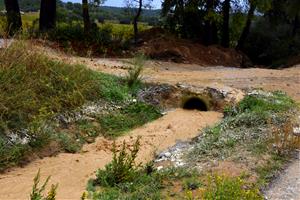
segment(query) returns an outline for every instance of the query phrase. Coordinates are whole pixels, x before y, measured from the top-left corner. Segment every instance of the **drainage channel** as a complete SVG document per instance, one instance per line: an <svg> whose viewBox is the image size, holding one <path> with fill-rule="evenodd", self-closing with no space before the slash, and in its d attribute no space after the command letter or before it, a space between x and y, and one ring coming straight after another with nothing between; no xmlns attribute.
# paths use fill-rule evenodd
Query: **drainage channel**
<svg viewBox="0 0 300 200"><path fill-rule="evenodd" d="M158 106L165 111L177 108L181 108L189 110L210 111L215 111L222 112L226 106L233 105L239 102L244 97L244 93L240 90L233 88L225 86L219 87L200 87L189 85L177 84L176 86L165 84L161 85L151 85L146 88L138 93L138 99L145 102L153 105Z"/></svg>

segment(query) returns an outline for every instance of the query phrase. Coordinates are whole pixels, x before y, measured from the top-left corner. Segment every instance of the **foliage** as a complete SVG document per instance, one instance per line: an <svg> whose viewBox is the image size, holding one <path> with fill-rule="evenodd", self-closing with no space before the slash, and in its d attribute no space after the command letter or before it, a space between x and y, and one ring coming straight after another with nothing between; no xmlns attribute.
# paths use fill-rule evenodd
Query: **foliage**
<svg viewBox="0 0 300 200"><path fill-rule="evenodd" d="M287 0L279 0L277 1L273 1L271 8L267 10L263 16L257 17L256 21L252 28L249 36L246 43L245 48L245 52L254 62L266 65L270 65L275 68L286 66L291 58L299 55L300 51L300 42L299 21L298 19L299 13L295 12L290 6L296 9L299 8L299 1Z"/></svg>
<svg viewBox="0 0 300 200"><path fill-rule="evenodd" d="M136 173L140 165L136 165L135 161L140 145L140 138L138 138L134 144L132 149L129 150L129 153L126 152L127 146L125 142L126 141L124 141L121 149L117 155L116 143L113 143L112 151L113 153L113 158L112 162L105 166L105 170L103 170L99 169L96 174L97 179L95 181L101 186L108 187L112 187L121 183L132 182L135 178Z"/></svg>
<svg viewBox="0 0 300 200"><path fill-rule="evenodd" d="M204 199L207 200L223 199L224 200L238 199L243 200L262 200L264 199L257 188L253 188L245 183L245 181L241 178L240 177L234 178L223 176L215 175L209 177L207 186L204 192Z"/></svg>
<svg viewBox="0 0 300 200"><path fill-rule="evenodd" d="M62 132L57 134L57 141L61 144L63 149L67 152L71 153L75 153L79 151L81 147L81 145L76 142L74 138L69 134Z"/></svg>
<svg viewBox="0 0 300 200"><path fill-rule="evenodd" d="M189 170L182 168L171 168L160 171L156 171L151 163L145 166L137 165L135 162L136 157L139 150L139 138L130 150L124 142L118 154L115 143L113 147L113 160L106 166L104 170L99 169L96 174L96 180L90 180L87 185L88 195L83 195L89 197L89 199L105 200L116 199L137 200L135 199L141 200L154 199L152 200L166 199L162 192L165 187L168 187L172 184L169 182L180 180L184 181L183 188L190 189L201 186L201 183L196 178L197 173L193 170Z"/></svg>
<svg viewBox="0 0 300 200"><path fill-rule="evenodd" d="M18 163L20 159L24 156L24 154L27 149L24 145L18 144L14 144L16 145L9 144L7 140L1 136L0 139L0 171L3 171L6 167L10 165L14 165Z"/></svg>
<svg viewBox="0 0 300 200"><path fill-rule="evenodd" d="M272 127L274 126L282 128L283 125L288 122L291 116L289 114L295 113L296 105L294 101L282 92L277 92L271 93L260 91L255 91L250 93L236 106L231 107L230 109L226 109L225 118L221 123L211 128L207 128L199 139L196 144L196 148L190 152L190 158L194 160L197 159L206 159L209 157L214 157L225 158L231 156L233 152L237 151L242 152L241 148L249 152L273 151L270 147L270 143L274 142L276 135L272 133ZM289 133L289 137L283 137L277 141L285 142L283 141L290 137L296 138ZM264 148L260 147L264 144Z"/></svg>
<svg viewBox="0 0 300 200"><path fill-rule="evenodd" d="M104 117L100 116L99 120L103 133L105 136L116 137L132 128L139 126L155 119L156 119L161 116L161 115L158 109L150 105L140 102L135 102L137 103L132 103L120 110L110 114Z"/></svg>
<svg viewBox="0 0 300 200"><path fill-rule="evenodd" d="M262 187L267 186L267 185L278 173L282 168L284 163L287 159L282 156L274 154L270 156L272 158L265 163L256 167L255 170L258 175L258 185Z"/></svg>
<svg viewBox="0 0 300 200"><path fill-rule="evenodd" d="M128 73L126 79L128 86L131 87L135 85L140 83L141 81L141 74L143 70L145 61L145 59L144 55L137 55L133 60L132 65L134 66L128 70Z"/></svg>
<svg viewBox="0 0 300 200"><path fill-rule="evenodd" d="M0 108L1 114L2 129L15 129L28 127L29 124L48 117L56 113L75 108L83 104L87 100L93 100L101 96L101 85L98 83L100 76L82 66L73 66L58 62L53 61L34 50L31 51L23 50L28 48L31 49L27 44L20 42L14 42L11 46L0 53L1 61L0 71L1 93L0 98L2 103Z"/></svg>
<svg viewBox="0 0 300 200"><path fill-rule="evenodd" d="M55 200L56 198L56 192L58 185L59 184L53 185L51 185L51 188L47 195L48 196L44 196L43 193L44 192L47 185L50 179L50 175L43 184L39 188L40 178L40 169L34 179L34 184L32 188L32 193L31 191L30 198L32 200Z"/></svg>
<svg viewBox="0 0 300 200"><path fill-rule="evenodd" d="M44 147L54 140L59 143L63 150L73 153L79 151L82 145L85 141L89 141L101 133L106 136L116 136L132 128L157 118L160 116L159 110L146 104L139 102L132 102L133 94L143 85L138 85L134 88L129 88L124 79L113 76L92 71L81 65L71 65L60 62L56 62L44 55L40 53L28 43L20 40L11 44L11 46L5 49L0 52L0 81L1 85L0 92L0 169L1 171L10 166L19 164L26 157L27 153ZM112 106L122 105L112 112L105 113L94 117L99 120L99 124L103 127L103 131L79 122L74 127L73 133L67 130L57 130L57 124L54 119L58 114L71 113L80 108L88 102L98 102Z"/></svg>
<svg viewBox="0 0 300 200"><path fill-rule="evenodd" d="M142 169L141 165L135 163L140 144L138 138L134 144L132 149L127 150L127 146L125 142L123 144L118 154L117 153L116 145L114 142L113 149L113 158L112 162L105 166L104 170L99 169L96 174L97 179L93 181L89 181L88 190L92 199L120 199L118 198L127 199L160 199L160 195L159 190L161 186L161 182L160 177L154 174L148 174ZM102 190L97 190L97 186L101 186Z"/></svg>

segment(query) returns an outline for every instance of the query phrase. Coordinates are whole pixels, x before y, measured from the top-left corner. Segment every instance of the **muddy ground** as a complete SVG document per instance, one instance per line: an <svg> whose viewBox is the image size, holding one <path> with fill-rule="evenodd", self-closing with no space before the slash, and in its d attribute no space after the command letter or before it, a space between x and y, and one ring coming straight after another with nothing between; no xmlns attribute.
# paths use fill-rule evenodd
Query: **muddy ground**
<svg viewBox="0 0 300 200"><path fill-rule="evenodd" d="M260 88L271 91L281 90L286 92L289 96L293 97L296 101L300 101L300 65L298 65L288 68L278 70L274 69L252 68L241 68L217 66L205 66L194 64L186 64L169 62L155 61L151 60L146 62L143 74L143 80L147 82L156 83L168 83L173 85L180 84L187 84L202 87L212 86L217 87L229 86L234 88L243 89ZM127 70L131 66L128 59L120 59L86 58L63 55L53 50L47 50L48 54L53 57L70 63L79 63L84 64L93 70L97 70L116 75L126 75Z"/></svg>
<svg viewBox="0 0 300 200"><path fill-rule="evenodd" d="M84 146L82 153L72 154L63 153L54 157L50 157L34 161L23 168L15 168L4 174L0 174L0 199L27 199L32 185L32 180L39 168L41 170L42 180L51 175L51 183L59 183L58 195L58 199L79 199L85 188L88 179L93 177L95 170L107 164L111 159L111 154L110 149L112 142L103 138L98 138L95 143ZM178 64L167 62L147 61L143 75L143 81L154 83L187 84L199 87L211 86L218 87L230 86L236 88L242 89L253 88L262 88L268 90L283 90L297 101L300 101L300 66L296 66L291 68L280 70L261 69L255 68L249 69L245 69L225 67L218 66L214 67L205 67L197 65L187 64ZM198 135L200 130L219 121L222 116L222 113L212 112L186 111L187 110L177 109L157 120L132 131L124 136L117 139L118 145L124 140L132 143L140 134L142 137L141 144L141 150L139 160L145 162L149 161L153 158L154 154L164 150L172 146L180 140L188 140ZM84 58L64 56L54 51L47 50L49 55L55 59L61 60L71 63L79 63L87 65L91 69L113 74L118 75L125 75L128 68L128 60Z"/></svg>
<svg viewBox="0 0 300 200"><path fill-rule="evenodd" d="M27 165L23 168L14 168L9 172L0 175L0 199L28 199L33 182L33 178L40 168L42 180L45 180L47 176L51 176L50 183L59 183L57 199L79 199L84 191L88 180L94 176L96 170L103 167L110 162L112 155L110 151L112 145L112 141L99 137L95 143L89 144L83 147L82 152L74 154L62 153L54 157L49 157L35 161ZM133 144L139 135L142 137L138 161L145 163L151 161L157 153L162 151L167 148L174 145L179 141L183 141L191 139L196 136L206 126L212 125L221 119L222 114L215 112L185 111L187 110L178 109L168 113L161 118L153 122L147 124L130 132L124 136L118 138L116 142L120 146L125 139L127 144Z"/></svg>

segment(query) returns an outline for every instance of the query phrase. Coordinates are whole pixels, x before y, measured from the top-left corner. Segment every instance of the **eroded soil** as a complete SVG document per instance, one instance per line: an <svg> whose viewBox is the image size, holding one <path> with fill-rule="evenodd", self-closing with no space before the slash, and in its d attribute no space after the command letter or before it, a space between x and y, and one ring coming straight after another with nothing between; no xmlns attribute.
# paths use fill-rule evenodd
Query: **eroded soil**
<svg viewBox="0 0 300 200"><path fill-rule="evenodd" d="M49 157L34 161L23 168L14 168L9 172L0 175L0 199L28 199L33 182L33 178L39 169L41 170L41 179L45 180L47 176L51 175L51 179L50 183L59 183L57 199L80 199L81 196L86 186L88 179L94 176L94 172L99 168L103 168L106 164L110 162L112 155L110 151L113 141L99 137L95 143L84 146L81 153L73 154L62 153L54 157ZM117 145L121 145L124 140L129 144L133 144L137 137L141 135L141 145L138 160L138 162L146 162L151 161L156 153L174 145L178 140L187 140L197 136L202 128L213 124L221 120L222 114L215 112L185 111L187 110L178 109L168 113L159 119L134 130L116 140Z"/></svg>
<svg viewBox="0 0 300 200"><path fill-rule="evenodd" d="M110 149L113 142L102 138L98 138L95 143L84 146L82 153L72 154L61 153L55 157L49 157L35 161L27 165L23 168L14 168L9 172L0 175L0 199L27 199L33 183L33 178L39 169L41 170L42 180L51 175L51 183L59 183L58 194L58 199L79 199L85 188L88 179L94 176L95 169L102 168L111 160L111 154ZM288 69L278 70L251 68L253 69L246 69L223 67L205 67L197 65L168 63L168 62L147 61L143 75L143 79L147 82L153 82L175 84L182 83L201 87L210 86L215 86L219 87L226 86L243 89L250 88L262 88L268 90L283 90L297 101L300 101L300 66L296 66ZM142 136L141 143L141 149L138 160L145 162L152 160L155 153L174 145L179 140L187 140L198 135L201 129L206 126L211 125L219 121L222 115L220 113L210 112L188 111L178 109L157 120L132 131L124 136L117 139L117 144L121 144L123 140L132 144L138 136ZM52 51L47 51L50 56L56 59L71 63L79 63L87 65L91 69L113 74L118 75L125 75L128 68L127 60L122 60L96 59L72 57Z"/></svg>
<svg viewBox="0 0 300 200"><path fill-rule="evenodd" d="M252 68L242 69L244 68L236 68L217 66L203 66L195 64L182 64L169 62L153 61L147 61L145 65L145 69L143 73L143 78L145 82L179 84L177 83L188 84L201 87L213 86L216 87L228 86L239 89L260 88L271 91L281 90L286 92L289 96L293 97L296 101L300 101L300 64L293 67L279 70L272 69ZM86 58L63 55L53 50L47 50L48 54L52 57L68 63L77 63L84 64L91 69L117 75L125 75L130 65L128 59L120 59Z"/></svg>

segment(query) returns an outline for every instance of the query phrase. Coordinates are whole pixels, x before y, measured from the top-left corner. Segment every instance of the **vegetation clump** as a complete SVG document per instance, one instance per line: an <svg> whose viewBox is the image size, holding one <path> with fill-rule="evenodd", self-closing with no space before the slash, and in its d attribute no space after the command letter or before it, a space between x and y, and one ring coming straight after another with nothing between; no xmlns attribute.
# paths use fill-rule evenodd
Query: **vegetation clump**
<svg viewBox="0 0 300 200"><path fill-rule="evenodd" d="M48 183L50 179L50 175L41 186L39 186L40 180L40 169L37 174L34 178L34 183L32 189L32 191L30 195L30 200L55 200L56 198L56 191L58 187L58 184L54 185L52 184L50 189L46 196L44 195L43 194Z"/></svg>
<svg viewBox="0 0 300 200"><path fill-rule="evenodd" d="M244 152L249 152L255 154L259 153L260 154L274 152L273 143L281 141L294 146L297 138L290 133L289 132L286 138L284 133L276 134L272 132L272 128L277 127L283 130L283 126L287 124L294 116L297 111L297 107L295 102L285 94L281 92L275 92L271 93L260 91L255 91L250 93L236 106L225 109L225 118L221 123L211 128L205 130L196 143L195 148L190 154L190 155L193 160L198 159L198 160L207 159L211 157L222 159L233 156L234 152L241 152L241 147ZM278 151L282 150L278 144ZM278 135L281 139L276 139Z"/></svg>
<svg viewBox="0 0 300 200"><path fill-rule="evenodd" d="M226 200L234 199L245 200L262 200L264 199L257 188L254 188L244 181L243 178L239 177L234 178L230 177L223 176L217 175L213 175L215 176L209 176L207 186L204 192L204 198L202 199L209 200L223 199Z"/></svg>
<svg viewBox="0 0 300 200"><path fill-rule="evenodd" d="M96 179L89 181L87 187L88 194L82 195L90 199L100 200L109 199L123 199L134 200L138 199L142 200L151 199L155 200L166 199L169 194L165 194L164 189L167 188L172 188L174 181L182 181L182 190L194 190L199 188L202 184L197 178L197 173L193 170L189 170L178 168L179 169L171 168L160 171L157 171L151 162L144 166L135 162L140 148L139 138L138 138L131 149L126 146L128 146L125 141L118 152L116 148L116 144L114 144L112 149L113 153L113 160L105 166L105 169L99 169L96 173Z"/></svg>
<svg viewBox="0 0 300 200"><path fill-rule="evenodd" d="M52 60L48 57L40 52L28 43L21 40L14 42L7 48L0 51L0 81L1 85L0 92L0 171L11 165L18 164L31 150L42 148L52 141L59 143L63 150L73 153L79 151L83 143L91 138L101 134L105 136L117 136L131 128L141 125L160 116L159 110L147 104L134 100L135 92L144 86L140 83L136 83L134 87L130 87L125 79L114 76L92 71L81 65L72 65ZM65 122L64 113L73 113L73 115L81 115L80 110L85 105L91 102L99 102L101 113L92 114L87 118L95 120L93 123L86 121L82 124L83 120L76 120L76 116L71 122ZM73 123L73 131L69 131L68 128ZM59 117L64 119L62 124L58 119ZM99 124L95 126L90 124Z"/></svg>

